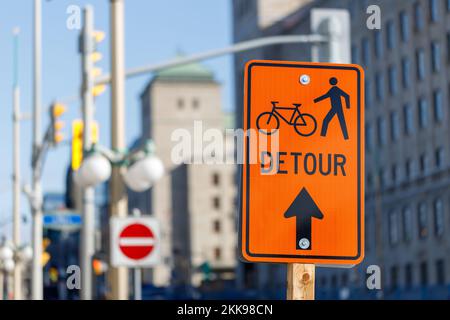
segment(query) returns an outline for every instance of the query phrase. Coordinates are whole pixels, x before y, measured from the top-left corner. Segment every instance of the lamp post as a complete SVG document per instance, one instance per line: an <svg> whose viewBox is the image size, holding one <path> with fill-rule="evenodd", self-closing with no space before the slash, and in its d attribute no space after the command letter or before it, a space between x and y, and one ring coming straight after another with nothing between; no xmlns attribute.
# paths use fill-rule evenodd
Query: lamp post
<svg viewBox="0 0 450 320"><path fill-rule="evenodd" d="M113 168L121 168L121 176L122 182L132 190L136 192L143 192L147 190L164 175L164 167L162 161L156 156L153 142L147 141L144 147L130 152L117 152L98 145L95 145L87 155L80 168L75 174L74 179L78 186L84 188L96 186L106 181L112 176Z"/></svg>
<svg viewBox="0 0 450 320"><path fill-rule="evenodd" d="M8 292L13 291L14 293L14 298L17 299L16 294L16 284L15 282L12 289L9 279L13 272L15 277L16 268L17 264L22 266L27 262L31 260L33 256L33 252L31 247L27 246L15 247L14 244L9 244L3 239L0 245L0 300L4 299L4 291L5 275L8 280L8 286L7 288ZM22 282L20 282L20 286L19 290L22 291Z"/></svg>

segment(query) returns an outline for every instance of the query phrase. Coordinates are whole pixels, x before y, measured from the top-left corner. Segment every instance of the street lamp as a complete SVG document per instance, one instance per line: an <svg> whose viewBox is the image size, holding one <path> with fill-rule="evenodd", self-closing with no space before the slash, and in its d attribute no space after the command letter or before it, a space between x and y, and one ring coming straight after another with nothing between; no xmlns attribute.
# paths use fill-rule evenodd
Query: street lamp
<svg viewBox="0 0 450 320"><path fill-rule="evenodd" d="M106 181L110 178L112 169L111 166L110 161L101 154L95 152L90 155L88 155L80 168L74 175L74 179L76 184L83 188L93 187Z"/></svg>
<svg viewBox="0 0 450 320"><path fill-rule="evenodd" d="M147 141L144 148L139 149L135 151L122 153L110 150L104 147L96 145L87 155L80 168L75 174L74 179L76 184L83 188L95 186L104 182L110 178L112 170L112 166L124 166L129 169L122 176L125 183L132 191L139 192L143 192L147 190L156 182L161 179L164 173L164 167L162 162L155 154L155 148L152 141Z"/></svg>
<svg viewBox="0 0 450 320"><path fill-rule="evenodd" d="M33 257L33 249L29 246L23 246L16 248L4 240L0 245L0 300L2 300L4 292L4 288L3 288L5 276L6 275L10 276L17 266L29 262ZM8 291L12 289L8 287Z"/></svg>
<svg viewBox="0 0 450 320"><path fill-rule="evenodd" d="M130 166L128 170L123 176L124 181L127 186L133 191L138 192L143 192L147 190L157 181L163 177L164 171L164 167L162 161L154 155L148 155L142 159L138 160Z"/></svg>

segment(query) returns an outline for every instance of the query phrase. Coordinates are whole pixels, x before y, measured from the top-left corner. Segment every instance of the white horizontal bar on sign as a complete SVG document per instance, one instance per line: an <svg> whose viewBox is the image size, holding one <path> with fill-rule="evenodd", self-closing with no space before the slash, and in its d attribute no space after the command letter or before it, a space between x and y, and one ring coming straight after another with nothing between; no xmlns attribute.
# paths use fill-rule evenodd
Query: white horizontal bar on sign
<svg viewBox="0 0 450 320"><path fill-rule="evenodd" d="M152 238L133 237L130 237L126 238L120 238L119 241L119 245L122 246L150 246L155 245L155 240Z"/></svg>

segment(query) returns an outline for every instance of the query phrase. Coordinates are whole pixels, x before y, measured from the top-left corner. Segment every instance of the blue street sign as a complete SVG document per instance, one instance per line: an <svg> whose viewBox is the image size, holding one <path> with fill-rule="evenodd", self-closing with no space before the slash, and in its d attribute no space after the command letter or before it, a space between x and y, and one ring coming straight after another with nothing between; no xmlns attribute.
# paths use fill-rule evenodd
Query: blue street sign
<svg viewBox="0 0 450 320"><path fill-rule="evenodd" d="M52 213L50 214L45 214L43 220L44 227L49 228L62 228L66 227L73 228L77 228L81 226L82 220L81 215L77 213Z"/></svg>

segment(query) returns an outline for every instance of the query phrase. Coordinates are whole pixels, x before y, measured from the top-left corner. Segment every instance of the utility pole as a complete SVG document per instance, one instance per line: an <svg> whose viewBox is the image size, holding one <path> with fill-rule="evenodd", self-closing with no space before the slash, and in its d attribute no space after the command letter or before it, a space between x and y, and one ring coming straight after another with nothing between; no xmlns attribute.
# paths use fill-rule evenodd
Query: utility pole
<svg viewBox="0 0 450 320"><path fill-rule="evenodd" d="M87 5L84 11L84 25L81 39L82 47L82 69L83 78L82 91L83 113L83 145L84 159L92 147L92 126L94 115L94 98L92 93L93 89L93 61L92 57L94 50L94 14L92 6ZM91 187L83 189L83 220L81 232L81 245L80 250L81 272L81 298L84 300L92 300L92 259L95 252L94 238L95 236L95 205L94 201L95 197L95 189Z"/></svg>
<svg viewBox="0 0 450 320"><path fill-rule="evenodd" d="M20 31L19 28L15 28L13 32L14 36L14 70L13 93L13 172L13 242L16 253L21 245L20 223L21 219L20 214L21 175L20 164L20 123L21 119L20 102L20 90L18 82L19 76L18 72L19 40L19 35ZM22 300L22 263L16 258L14 272L14 300Z"/></svg>
<svg viewBox="0 0 450 320"><path fill-rule="evenodd" d="M124 26L124 0L110 0L111 20L111 136L112 150L122 151L126 149L125 128L125 53ZM126 189L121 174L123 168L114 166L110 185L110 211L111 217L127 217L127 200ZM128 269L123 267L111 268L109 275L111 293L110 298L117 300L127 300L129 295L128 290Z"/></svg>
<svg viewBox="0 0 450 320"><path fill-rule="evenodd" d="M33 92L33 143L32 176L32 198L31 205L33 218L32 237L33 252L32 269L32 300L43 300L43 271L41 263L42 248L43 224L41 178L41 161L39 155L42 146L41 141L41 58L42 42L41 19L41 0L34 0L34 69Z"/></svg>

